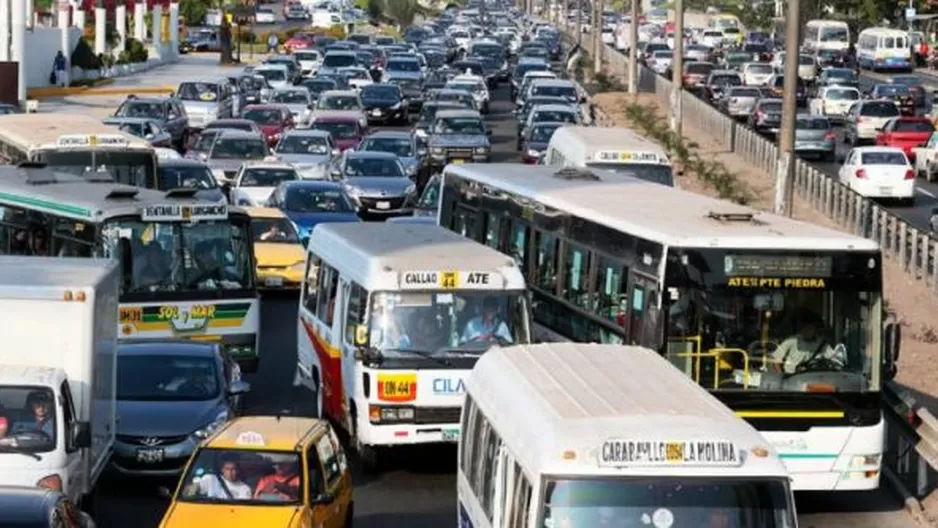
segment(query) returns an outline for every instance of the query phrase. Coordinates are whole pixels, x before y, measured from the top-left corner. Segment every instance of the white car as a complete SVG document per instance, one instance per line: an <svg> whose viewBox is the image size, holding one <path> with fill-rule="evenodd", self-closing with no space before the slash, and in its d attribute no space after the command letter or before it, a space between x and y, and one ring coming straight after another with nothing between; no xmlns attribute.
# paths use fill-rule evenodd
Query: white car
<svg viewBox="0 0 938 528"><path fill-rule="evenodd" d="M741 70L743 79L743 83L748 86L764 86L775 73L772 64L763 63L744 63Z"/></svg>
<svg viewBox="0 0 938 528"><path fill-rule="evenodd" d="M723 45L724 39L724 35L722 31L718 30L708 30L703 33L700 39L700 43L707 46L711 48L720 47Z"/></svg>
<svg viewBox="0 0 938 528"><path fill-rule="evenodd" d="M266 206L271 195L278 185L285 181L291 181L300 179L297 169L292 165L278 160L274 161L263 161L245 163L236 174L234 186L231 191L232 203L238 206Z"/></svg>
<svg viewBox="0 0 938 528"><path fill-rule="evenodd" d="M601 36L602 43L605 45L611 46L615 44L616 37L615 39L614 27L609 25L604 25L602 29Z"/></svg>
<svg viewBox="0 0 938 528"><path fill-rule="evenodd" d="M154 148L154 152L159 160L178 159L182 159L182 155L177 151L170 148L166 148L158 147Z"/></svg>
<svg viewBox="0 0 938 528"><path fill-rule="evenodd" d="M276 24L276 15L272 8L266 7L257 7L255 13L255 24Z"/></svg>
<svg viewBox="0 0 938 528"><path fill-rule="evenodd" d="M299 63L302 76L312 76L316 74L322 63L322 56L318 50L314 49L298 49L293 51L293 54Z"/></svg>
<svg viewBox="0 0 938 528"><path fill-rule="evenodd" d="M660 50L653 52L651 57L647 60L648 66L656 73L660 75L665 75L670 68L673 60L673 50Z"/></svg>
<svg viewBox="0 0 938 528"><path fill-rule="evenodd" d="M450 89L466 91L471 93L482 113L487 113L489 109L489 105L491 97L485 81L483 77L472 75L458 75L451 80L445 85L444 89Z"/></svg>
<svg viewBox="0 0 938 528"><path fill-rule="evenodd" d="M835 86L823 87L818 93L817 96L809 101L809 112L812 114L825 116L836 119L841 119L845 118L851 108L860 98L860 93L858 89L851 87Z"/></svg>
<svg viewBox="0 0 938 528"><path fill-rule="evenodd" d="M913 206L915 198L915 172L902 149L893 147L870 146L853 148L847 155L838 175L839 182L863 196L869 198L896 199Z"/></svg>
<svg viewBox="0 0 938 528"><path fill-rule="evenodd" d="M370 73L366 68L358 66L354 66L350 67L338 68L339 73L346 75L350 87L358 92L364 87L373 84L373 79Z"/></svg>

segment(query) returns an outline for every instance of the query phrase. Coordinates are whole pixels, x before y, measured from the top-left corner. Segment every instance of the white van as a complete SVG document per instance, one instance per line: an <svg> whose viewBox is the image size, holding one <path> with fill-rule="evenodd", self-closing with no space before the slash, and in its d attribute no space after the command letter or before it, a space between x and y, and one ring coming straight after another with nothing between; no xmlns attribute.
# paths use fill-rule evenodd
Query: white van
<svg viewBox="0 0 938 528"><path fill-rule="evenodd" d="M366 466L377 464L377 447L426 443L457 442L460 433L459 420L466 376L480 356L494 344L529 343L531 339L531 316L524 278L514 259L437 225L393 223L331 223L317 225L309 239L306 281L302 289L297 327L298 343L296 383L315 392L319 416L329 416L348 431ZM500 229L493 229L493 237L502 237Z"/></svg>
<svg viewBox="0 0 938 528"><path fill-rule="evenodd" d="M458 452L457 485L458 502L456 526L537 528L547 526L559 527L644 526L652 528L730 526L745 528L792 528L798 526L789 475L777 453L759 432L654 351L634 346L562 343L494 348L479 360L469 377L461 421L463 433Z"/></svg>
<svg viewBox="0 0 938 528"><path fill-rule="evenodd" d="M857 52L857 60L861 68L875 71L887 69L905 71L911 71L914 67L912 62L908 32L901 30L879 27L864 29L859 35L856 48Z"/></svg>
<svg viewBox="0 0 938 528"><path fill-rule="evenodd" d="M547 165L582 168L602 169L673 187L674 183L673 168L667 154L659 145L628 128L614 127L563 126L557 129L553 134L548 145L545 157Z"/></svg>

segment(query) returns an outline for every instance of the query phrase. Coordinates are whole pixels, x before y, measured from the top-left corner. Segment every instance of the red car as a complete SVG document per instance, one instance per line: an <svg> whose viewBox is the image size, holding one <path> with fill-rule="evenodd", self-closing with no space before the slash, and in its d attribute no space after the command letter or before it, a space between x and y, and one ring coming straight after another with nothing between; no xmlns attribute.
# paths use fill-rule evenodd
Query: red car
<svg viewBox="0 0 938 528"><path fill-rule="evenodd" d="M298 33L284 43L284 47L287 53L291 52L298 49L306 49L315 47L315 35L308 33Z"/></svg>
<svg viewBox="0 0 938 528"><path fill-rule="evenodd" d="M362 124L356 116L324 116L317 117L310 127L311 129L322 130L330 133L336 146L340 151L353 150L358 147L361 141L367 133L367 129Z"/></svg>
<svg viewBox="0 0 938 528"><path fill-rule="evenodd" d="M249 105L244 108L241 115L242 118L255 122L261 130L271 148L279 142L282 134L287 130L293 129L295 125L292 115L288 107L284 105L272 104L263 104L261 105Z"/></svg>
<svg viewBox="0 0 938 528"><path fill-rule="evenodd" d="M914 149L925 145L935 130L934 124L928 119L924 117L909 117L895 118L888 121L881 131L877 133L875 141L876 145L900 148L905 152L910 161L914 162L915 158Z"/></svg>

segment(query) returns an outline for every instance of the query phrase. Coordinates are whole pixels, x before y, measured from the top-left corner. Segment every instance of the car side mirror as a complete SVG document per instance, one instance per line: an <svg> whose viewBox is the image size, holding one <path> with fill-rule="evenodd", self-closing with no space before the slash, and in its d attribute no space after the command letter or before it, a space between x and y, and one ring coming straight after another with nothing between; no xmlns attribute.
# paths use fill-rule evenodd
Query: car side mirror
<svg viewBox="0 0 938 528"><path fill-rule="evenodd" d="M325 492L320 492L315 496L311 498L310 503L312 505L328 505L335 501L335 497L331 493Z"/></svg>
<svg viewBox="0 0 938 528"><path fill-rule="evenodd" d="M151 133L145 135L145 139L149 140L153 140L155 137L155 135Z"/></svg>
<svg viewBox="0 0 938 528"><path fill-rule="evenodd" d="M310 103L307 105L307 109L312 110L315 108L315 103Z"/></svg>
<svg viewBox="0 0 938 528"><path fill-rule="evenodd" d="M90 448L92 442L91 431L89 422L80 421L78 422L74 422L69 426L68 435L69 444L72 449L79 449Z"/></svg>
<svg viewBox="0 0 938 528"><path fill-rule="evenodd" d="M173 499L172 498L172 491L168 487L164 486L159 486L157 489L157 495L161 498L169 500Z"/></svg>
<svg viewBox="0 0 938 528"><path fill-rule="evenodd" d="M237 380L232 382L228 389L228 394L233 396L245 394L251 391L251 384L245 381L241 380Z"/></svg>
<svg viewBox="0 0 938 528"><path fill-rule="evenodd" d="M883 335L883 358L885 369L884 375L889 379L894 379L897 370L896 366L900 355L901 339L901 328L900 324L895 322L885 324Z"/></svg>

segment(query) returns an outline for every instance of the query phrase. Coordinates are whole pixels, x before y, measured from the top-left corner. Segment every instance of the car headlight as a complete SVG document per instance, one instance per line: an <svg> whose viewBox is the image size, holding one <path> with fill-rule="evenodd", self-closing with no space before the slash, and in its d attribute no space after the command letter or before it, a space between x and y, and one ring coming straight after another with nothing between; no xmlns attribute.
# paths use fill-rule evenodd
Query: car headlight
<svg viewBox="0 0 938 528"><path fill-rule="evenodd" d="M208 424L192 433L195 437L201 440L210 436L229 420L229 411L225 410L218 413L216 417Z"/></svg>
<svg viewBox="0 0 938 528"><path fill-rule="evenodd" d="M488 152L488 148L484 147L478 147L474 149L474 150L476 154L485 154Z"/></svg>
<svg viewBox="0 0 938 528"><path fill-rule="evenodd" d="M540 152L537 152L539 151L529 149L527 152L527 154L529 157L536 158L540 157Z"/></svg>
<svg viewBox="0 0 938 528"><path fill-rule="evenodd" d="M434 154L443 154L443 149L439 147L434 147L430 150Z"/></svg>
<svg viewBox="0 0 938 528"><path fill-rule="evenodd" d="M427 137L427 133L426 130L422 129L416 129L415 133L418 137L422 138L426 138Z"/></svg>

